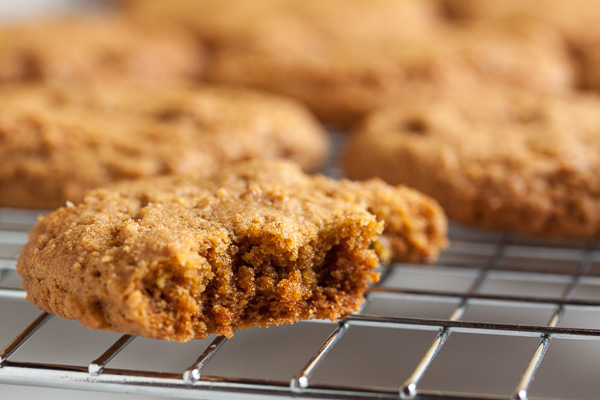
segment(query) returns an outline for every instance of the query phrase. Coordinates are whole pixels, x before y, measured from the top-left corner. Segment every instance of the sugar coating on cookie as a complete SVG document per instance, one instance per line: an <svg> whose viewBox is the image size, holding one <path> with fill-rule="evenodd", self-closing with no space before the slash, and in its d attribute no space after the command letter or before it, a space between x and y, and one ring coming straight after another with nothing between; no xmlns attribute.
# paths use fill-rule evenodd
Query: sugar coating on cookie
<svg viewBox="0 0 600 400"><path fill-rule="evenodd" d="M82 203L61 208L39 219L16 264L28 299L42 309L81 322L84 326L170 340L185 341L213 334L232 335L234 330L283 324L309 318L328 318L335 320L358 309L369 281L378 279L373 270L379 264L378 251L404 236L405 245L388 247L395 258L434 257L445 244L445 220L438 206L424 196L406 189L396 190L375 180L364 185L305 175L293 163L281 161L252 161L225 168L211 177L197 180L179 177L158 177L123 183L90 192ZM428 250L416 249L428 245Z"/></svg>
<svg viewBox="0 0 600 400"><path fill-rule="evenodd" d="M599 167L600 141L600 99L583 95L547 96L496 90L472 95L419 98L381 110L369 116L351 139L344 155L344 169L351 179L364 179L377 176L393 184L407 184L437 199L451 219L476 226L542 236L590 238L600 236L600 184L596 176Z"/></svg>
<svg viewBox="0 0 600 400"><path fill-rule="evenodd" d="M27 24L6 26L0 29L0 83L8 83L12 82L93 80L98 81L123 79L151 84L159 81L198 78L203 72L205 61L204 50L200 43L185 30L169 24L145 24L114 16L84 17L76 19L50 20L35 21Z"/></svg>
<svg viewBox="0 0 600 400"><path fill-rule="evenodd" d="M0 206L28 208L56 208L68 201L79 202L86 190L123 179L157 175L184 174L199 176L210 174L226 163L240 160L262 158L290 158L309 171L316 168L327 158L329 143L324 130L304 107L292 101L272 95L260 94L241 89L232 89L209 86L157 85L150 87L105 82L101 85L46 85L12 87L0 89L3 102L0 112Z"/></svg>

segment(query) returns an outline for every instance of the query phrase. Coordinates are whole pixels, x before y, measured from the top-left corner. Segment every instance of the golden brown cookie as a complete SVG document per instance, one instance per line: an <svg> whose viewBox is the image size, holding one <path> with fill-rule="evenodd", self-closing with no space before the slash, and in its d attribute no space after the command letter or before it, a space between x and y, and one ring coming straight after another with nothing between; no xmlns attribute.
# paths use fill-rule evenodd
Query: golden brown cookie
<svg viewBox="0 0 600 400"><path fill-rule="evenodd" d="M319 117L326 122L349 125L369 111L394 101L411 92L413 84L427 84L443 90L447 87L460 88L500 83L509 86L528 88L538 91L564 91L572 86L572 67L562 42L557 35L539 27L494 29L482 25L461 29L440 29L425 35L400 38L382 38L372 37L361 42L340 38L323 36L303 41L301 45L292 45L297 39L293 37L296 33L276 28L271 32L258 32L254 40L216 50L208 66L207 78L212 81L264 89L293 96L310 106Z"/></svg>
<svg viewBox="0 0 600 400"><path fill-rule="evenodd" d="M533 26L508 28L500 30L476 24L466 29L441 28L424 35L407 38L371 38L361 43L334 38L319 38L319 44L306 42L308 47L297 52L283 51L290 44L281 38L286 34L275 35L274 31L263 35L245 46L232 46L215 52L208 69L208 78L215 81L262 88L291 95L305 102L325 121L349 125L367 112L410 94L414 85L429 85L441 90L498 84L529 88L538 91L565 91L572 85L572 69L562 42L553 32ZM269 42L268 37L277 38ZM319 46L324 50L315 51Z"/></svg>
<svg viewBox="0 0 600 400"><path fill-rule="evenodd" d="M514 0L437 0L448 17L453 20L478 20L488 23L508 23L515 20L533 20L556 28L573 43L597 42L600 38L600 27L598 23L600 16L600 10L595 0L530 0L526 1Z"/></svg>
<svg viewBox="0 0 600 400"><path fill-rule="evenodd" d="M196 32L212 46L220 46L226 44L234 44L246 35L258 32L264 28L271 30L267 25L272 25L283 29L279 33L285 35L296 34L297 46L305 47L304 39L312 40L322 35L361 41L376 36L380 38L401 36L405 37L412 34L428 31L439 20L437 8L430 1L412 0L372 0L367 3L360 0L330 0L326 2L315 0L179 0L175 3L169 0L129 0L124 2L128 15L143 21L169 20L188 26ZM315 35L309 35L308 30L312 30ZM289 51L296 51L293 46Z"/></svg>
<svg viewBox="0 0 600 400"><path fill-rule="evenodd" d="M243 90L205 86L138 86L106 83L97 86L81 85L15 87L1 89L2 106L0 110L0 206L27 208L52 208L64 205L67 200L77 202L82 200L85 190L123 179L156 175L185 174L196 176L208 175L229 162L260 158L290 158L309 170L317 168L327 157L329 145L327 137L322 128L302 106L283 98Z"/></svg>
<svg viewBox="0 0 600 400"><path fill-rule="evenodd" d="M598 37L599 41L595 44L591 44L581 48L576 54L577 61L580 68L580 80L579 84L581 88L596 92L600 92L600 34Z"/></svg>
<svg viewBox="0 0 600 400"><path fill-rule="evenodd" d="M170 25L160 24L143 24L112 16L103 17L82 17L78 19L39 21L25 25L8 26L0 29L0 83L47 80L104 80L124 79L140 82L153 83L157 81L189 79L200 76L203 70L205 61L203 48L187 31Z"/></svg>
<svg viewBox="0 0 600 400"><path fill-rule="evenodd" d="M573 62L578 71L578 85L585 89L600 90L600 80L598 72L600 65L600 9L596 0L575 0L571 1L557 0L530 0L526 1L514 0L438 0L442 9L446 11L446 15L453 21L476 21L497 26L509 25L517 21L530 21L539 23L555 30L564 37L570 48L570 52L573 57Z"/></svg>
<svg viewBox="0 0 600 400"><path fill-rule="evenodd" d="M600 184L595 174L600 167L600 99L576 94L560 97L495 90L487 92L471 93L449 97L418 97L374 113L367 118L350 141L344 155L344 168L351 179L364 179L377 176L393 184L405 184L420 190L438 200L450 218L462 223L489 228L542 236L591 238L600 236Z"/></svg>
<svg viewBox="0 0 600 400"><path fill-rule="evenodd" d="M289 323L308 318L329 318L334 320L358 309L368 282L377 278L372 269L379 264L375 248L386 247L396 237L407 245L403 248L395 247L391 249L397 259L414 259L417 253L432 259L445 244L445 220L438 206L428 198L406 188L393 188L378 181L365 183L341 182L321 176L309 177L289 161L252 161L225 168L211 177L197 180L174 177L158 177L123 183L89 193L83 203L61 208L40 219L20 255L17 266L30 300L43 310L80 321L84 326L170 340L185 341L215 333L231 336L236 329Z"/></svg>
<svg viewBox="0 0 600 400"><path fill-rule="evenodd" d="M359 0L309 1L304 0L220 1L208 0L192 2L135 2L139 19L150 18L147 14L171 17L189 24L212 48L207 70L207 79L217 82L264 89L292 96L304 102L326 123L350 125L366 113L411 93L413 84L427 84L443 90L447 87L462 88L475 85L486 87L492 83L528 88L538 91L564 91L572 86L572 66L562 40L558 35L539 26L512 26L501 29L484 25L461 27L447 26L430 1L394 0L363 1Z"/></svg>

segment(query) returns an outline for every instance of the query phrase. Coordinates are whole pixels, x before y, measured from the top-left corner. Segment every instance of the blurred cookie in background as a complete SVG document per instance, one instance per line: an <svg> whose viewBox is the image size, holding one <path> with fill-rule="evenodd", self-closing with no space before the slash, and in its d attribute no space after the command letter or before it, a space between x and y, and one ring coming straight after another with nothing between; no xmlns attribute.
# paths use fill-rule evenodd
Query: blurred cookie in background
<svg viewBox="0 0 600 400"><path fill-rule="evenodd" d="M189 27L213 46L234 44L246 35L260 29L263 25L273 23L284 27L283 22L290 23L289 30L293 30L299 25L325 37L334 37L348 41L400 36L404 36L427 31L439 20L437 6L432 1L408 0L375 0L367 2L359 0L331 0L327 1L305 0L180 0L175 2L167 0L144 1L136 0L117 1L125 9L125 13L135 19L147 21L167 20Z"/></svg>
<svg viewBox="0 0 600 400"><path fill-rule="evenodd" d="M109 83L99 85L45 85L6 87L0 90L3 105L0 111L0 206L28 208L54 208L68 201L80 201L86 190L114 181L157 175L180 174L202 176L213 172L227 163L256 158L290 158L308 170L317 169L328 155L329 143L323 129L303 106L285 98L240 89L181 85L155 86Z"/></svg>
<svg viewBox="0 0 600 400"><path fill-rule="evenodd" d="M411 98L402 103L381 110L370 115L350 140L343 159L345 171L351 179L364 179L377 176L393 184L404 184L422 191L438 200L450 218L469 225L525 234L555 237L591 238L600 236L600 188L596 175L600 162L600 98L578 94L553 96L511 91L495 88L485 92L447 96L440 94Z"/></svg>
<svg viewBox="0 0 600 400"><path fill-rule="evenodd" d="M134 22L115 15L100 15L75 18L30 21L24 24L5 26L0 29L0 84L18 82L90 80L100 81L122 79L151 84L159 81L197 78L202 74L206 61L203 47L186 29L169 24L161 24Z"/></svg>
<svg viewBox="0 0 600 400"><path fill-rule="evenodd" d="M293 37L296 33L273 25L273 32L268 32L268 26L262 26L254 40L250 37L239 45L214 51L208 67L208 79L218 82L258 88L286 94L303 101L325 122L347 126L355 122L367 112L406 96L414 84L428 84L441 90L475 86L484 89L492 83L544 92L558 92L570 90L573 83L573 70L561 38L539 26L520 26L501 30L478 25L465 29L443 28L415 38L387 37L361 43L327 38L310 33L314 40L299 42Z"/></svg>
<svg viewBox="0 0 600 400"><path fill-rule="evenodd" d="M600 8L596 0L575 0L571 1L555 0L531 0L527 1L511 0L506 1L486 0L439 0L440 5L449 19L455 22L476 21L493 25L505 25L520 21L537 22L557 31L565 40L568 45L573 64L578 72L577 79L577 86L583 89L600 90L600 79L598 72L600 65Z"/></svg>
<svg viewBox="0 0 600 400"><path fill-rule="evenodd" d="M134 19L175 21L191 28L211 48L206 79L216 82L263 89L292 96L304 102L326 123L349 126L366 113L405 95L413 83L425 82L438 87L452 86L502 84L546 92L564 91L571 88L573 81L572 65L563 40L555 31L535 24L518 23L502 27L479 24L449 24L441 13L439 5L431 1L335 1L263 0L258 2L220 1L205 0L176 2L130 2L129 11Z"/></svg>

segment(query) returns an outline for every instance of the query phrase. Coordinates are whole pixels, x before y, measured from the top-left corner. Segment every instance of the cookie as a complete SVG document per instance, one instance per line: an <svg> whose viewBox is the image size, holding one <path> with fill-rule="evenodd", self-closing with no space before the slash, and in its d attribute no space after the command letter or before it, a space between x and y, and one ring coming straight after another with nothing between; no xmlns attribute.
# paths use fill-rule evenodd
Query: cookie
<svg viewBox="0 0 600 400"><path fill-rule="evenodd" d="M0 29L0 83L51 80L71 81L76 80L107 80L124 79L151 84L157 81L197 78L202 74L205 62L204 49L186 30L169 25L135 23L119 17L107 16L105 17L86 17L70 20L58 20L40 21L24 25L11 26Z"/></svg>
<svg viewBox="0 0 600 400"><path fill-rule="evenodd" d="M498 230L550 237L593 238L600 236L600 184L595 176L600 164L600 99L579 94L548 96L495 89L487 92L455 94L452 98L441 95L413 99L378 111L369 116L351 139L343 157L344 170L351 179L364 179L377 176L392 184L407 184L438 200L450 218L465 224Z"/></svg>
<svg viewBox="0 0 600 400"><path fill-rule="evenodd" d="M489 0L438 0L446 16L455 21L468 20L478 20L487 23L508 23L515 20L532 20L548 25L557 29L573 43L597 42L600 37L600 28L597 23L600 17L600 11L595 0L575 0L567 2L560 0L532 0L528 1L510 0L499 1Z"/></svg>
<svg viewBox="0 0 600 400"><path fill-rule="evenodd" d="M586 46L577 53L580 67L580 88L596 92L600 92L600 41L596 44ZM600 35L597 37L600 39Z"/></svg>
<svg viewBox="0 0 600 400"><path fill-rule="evenodd" d="M124 2L125 13L136 19L144 21L168 21L182 24L192 29L213 47L229 44L234 44L246 35L259 31L267 25L273 24L282 29L279 33L286 35L286 31L296 31L296 45L302 47L306 40L318 39L318 34L361 41L374 35L380 38L395 36L405 37L412 34L428 31L439 20L437 8L430 1L408 0L375 0L368 3L358 0L331 0L324 2L313 0L260 0L248 1L226 0L180 0L175 4L168 0L157 0L150 2L141 0L130 0ZM309 35L308 29L313 30L316 36ZM296 51L293 46L289 51Z"/></svg>
<svg viewBox="0 0 600 400"><path fill-rule="evenodd" d="M542 28L512 29L497 30L483 26L474 26L467 29L442 29L420 37L389 39L373 37L360 43L342 38L321 37L298 46L293 44L295 32L278 33L274 30L257 36L254 42L224 48L215 51L207 70L207 78L212 81L264 89L293 96L307 104L323 121L344 126L351 125L366 113L411 93L413 84L428 84L441 90L446 87L461 88L469 86L484 86L495 83L541 91L558 92L568 90L572 85L572 67L562 42L558 36ZM301 48L291 53L284 50L289 47Z"/></svg>
<svg viewBox="0 0 600 400"><path fill-rule="evenodd" d="M247 162L225 168L209 178L157 177L119 184L90 192L81 204L60 208L39 220L21 253L17 265L28 299L42 309L66 318L76 319L85 326L162 339L185 341L213 334L232 336L233 330L283 324L309 318L329 318L334 320L358 309L368 282L378 278L372 269L380 264L375 249L385 247L400 259L414 259L417 253L432 259L445 243L445 220L438 205L426 197L406 188L392 188L377 180L368 183L340 182L322 176L310 177L290 162L261 160ZM388 247L395 237L407 244L404 248Z"/></svg>
<svg viewBox="0 0 600 400"><path fill-rule="evenodd" d="M511 24L516 20L533 21L554 29L564 37L567 43L575 65L578 71L577 85L583 89L600 90L600 80L597 72L600 66L600 24L600 9L596 0L577 0L573 1L553 0L532 0L528 1L510 0L506 1L484 0L440 0L441 7L445 10L447 17L453 21L477 21L498 26Z"/></svg>
<svg viewBox="0 0 600 400"><path fill-rule="evenodd" d="M428 84L441 90L446 87L462 88L475 85L486 87L491 83L501 82L506 85L527 88L538 91L565 91L572 86L572 66L562 39L553 31L537 26L512 26L501 29L484 25L454 27L446 25L430 1L401 1L385 0L364 2L359 0L311 1L294 0L247 2L217 2L208 0L177 3L176 8L172 2L137 2L140 15L169 15L188 24L211 46L211 56L207 66L207 79L216 82L263 89L292 96L307 104L324 123L349 126L368 112L394 101L412 91L412 84Z"/></svg>
<svg viewBox="0 0 600 400"><path fill-rule="evenodd" d="M65 201L80 202L86 190L115 181L155 175L184 174L198 176L210 174L227 163L256 158L290 158L308 170L316 169L327 157L329 145L326 134L310 113L295 102L275 96L256 93L241 89L220 88L212 86L158 85L153 87L105 82L101 85L64 85L22 86L0 89L3 102L0 112L0 206L24 208L53 208L64 205Z"/></svg>

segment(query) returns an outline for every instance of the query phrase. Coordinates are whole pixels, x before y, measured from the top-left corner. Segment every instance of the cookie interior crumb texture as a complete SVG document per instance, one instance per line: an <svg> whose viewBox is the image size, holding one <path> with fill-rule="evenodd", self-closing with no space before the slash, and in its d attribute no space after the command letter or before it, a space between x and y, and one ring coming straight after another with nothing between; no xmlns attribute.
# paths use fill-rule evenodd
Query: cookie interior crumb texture
<svg viewBox="0 0 600 400"><path fill-rule="evenodd" d="M487 92L446 97L440 94L419 98L386 108L369 116L351 139L343 159L345 171L352 179L365 179L376 175L393 184L405 184L420 190L438 200L450 218L463 223L492 229L555 237L591 238L600 236L600 185L595 173L599 170L600 136L600 98L578 94L559 96L544 96L495 88Z"/></svg>
<svg viewBox="0 0 600 400"><path fill-rule="evenodd" d="M156 85L152 87L121 83L72 84L57 84L5 87L0 89L0 96L3 100L0 110L0 206L27 208L53 208L63 205L65 201L80 202L86 190L120 180L158 175L181 174L196 176L207 175L229 162L260 158L290 158L309 171L315 169L326 159L329 149L328 139L323 129L306 109L293 101L273 95L255 93L247 90L200 85Z"/></svg>
<svg viewBox="0 0 600 400"><path fill-rule="evenodd" d="M40 219L19 257L17 265L28 299L44 310L79 321L85 326L156 338L185 341L215 333L232 336L233 330L282 324L309 318L328 318L335 320L358 309L369 281L378 279L373 269L379 265L378 253L393 253L395 258L434 258L445 243L446 222L438 206L426 197L404 188L396 190L376 180L365 184L338 181L320 176L310 177L289 161L252 161L226 168L209 178L196 180L179 177L159 177L124 183L90 192L82 203L61 208Z"/></svg>

